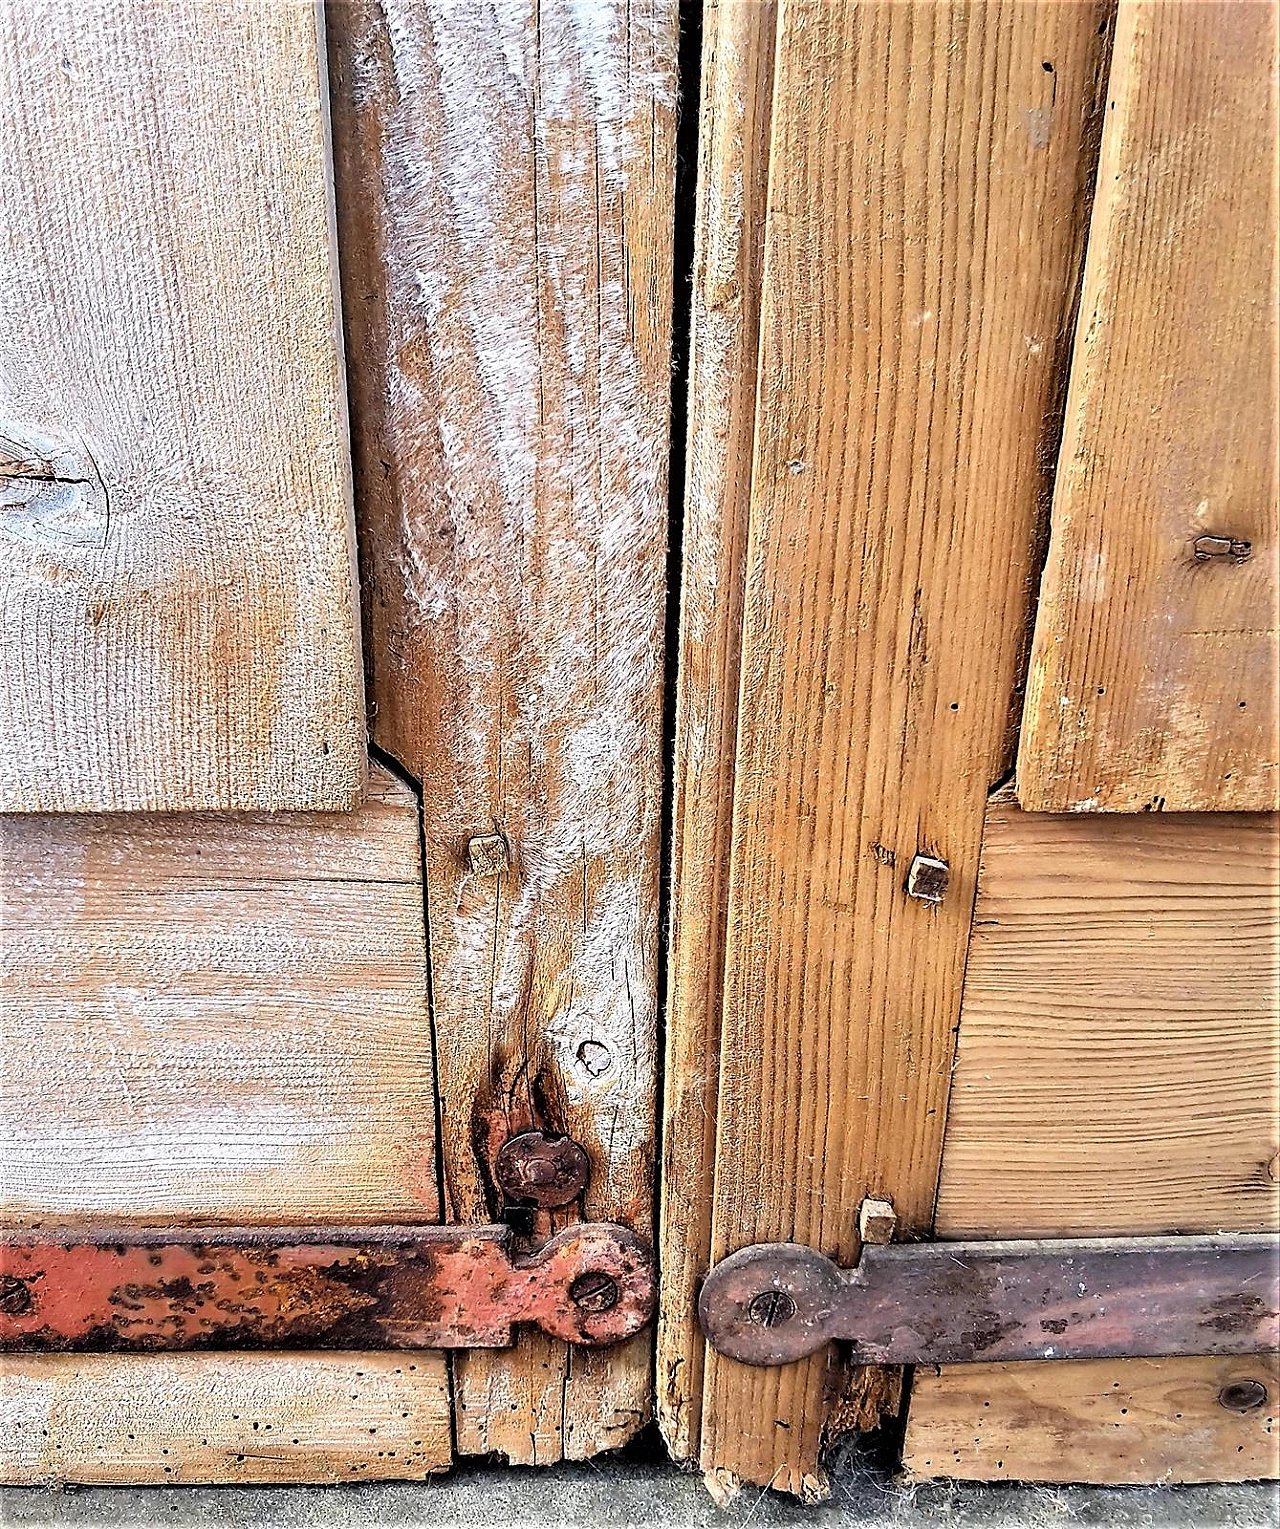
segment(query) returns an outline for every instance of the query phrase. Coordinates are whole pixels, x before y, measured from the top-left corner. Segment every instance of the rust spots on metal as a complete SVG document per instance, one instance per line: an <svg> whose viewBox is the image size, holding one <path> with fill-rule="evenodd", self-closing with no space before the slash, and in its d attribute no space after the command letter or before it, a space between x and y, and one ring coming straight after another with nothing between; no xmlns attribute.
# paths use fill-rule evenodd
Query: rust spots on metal
<svg viewBox="0 0 1280 1529"><path fill-rule="evenodd" d="M349 1229L198 1229L161 1233L108 1230L84 1234L8 1234L0 1245L0 1349L25 1352L310 1347L348 1349L503 1347L512 1341L515 1326L528 1323L570 1343L596 1346L619 1342L640 1330L651 1318L656 1293L652 1251L637 1236L619 1225L583 1223L566 1229L529 1256L514 1256L509 1227L373 1227ZM586 1281L613 1291L612 1300L583 1302L574 1293Z"/></svg>
<svg viewBox="0 0 1280 1529"><path fill-rule="evenodd" d="M1046 1359L1252 1354L1280 1347L1280 1242L1271 1234L1214 1237L1118 1238L864 1246L858 1267L845 1271L816 1251L794 1244L761 1244L735 1253L711 1270L700 1295L699 1312L706 1338L717 1351L746 1363L765 1366L794 1362L835 1339L850 1343L857 1364L917 1364Z"/></svg>
<svg viewBox="0 0 1280 1529"><path fill-rule="evenodd" d="M495 1162L495 1177L507 1200L514 1205L530 1205L545 1209L560 1208L573 1203L586 1190L590 1169L590 1160L584 1148L569 1137L541 1129L531 1129L509 1138L498 1151Z"/></svg>

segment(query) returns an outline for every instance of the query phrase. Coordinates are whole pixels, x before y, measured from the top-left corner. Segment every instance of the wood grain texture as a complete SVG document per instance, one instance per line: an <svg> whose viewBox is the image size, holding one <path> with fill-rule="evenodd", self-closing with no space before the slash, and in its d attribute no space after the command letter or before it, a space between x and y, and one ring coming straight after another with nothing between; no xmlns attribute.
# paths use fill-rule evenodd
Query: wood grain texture
<svg viewBox="0 0 1280 1529"><path fill-rule="evenodd" d="M1061 1363L975 1364L917 1369L904 1450L904 1466L911 1477L1103 1484L1168 1484L1269 1479L1280 1475L1280 1451L1275 1400L1280 1393L1280 1358L1270 1355L1253 1358L1127 1359ZM1254 1379L1268 1387L1268 1403L1248 1413L1231 1412L1217 1401L1223 1385Z"/></svg>
<svg viewBox="0 0 1280 1529"><path fill-rule="evenodd" d="M360 797L365 761L345 405L337 320L326 138L315 9L309 0L138 0L3 0L0 9L0 210L6 251L0 282L0 675L0 810L13 812L202 809L348 809Z"/></svg>
<svg viewBox="0 0 1280 1529"><path fill-rule="evenodd" d="M1264 1230L1280 1221L1280 1045L1276 929L1280 911L1280 823L1273 815L1067 816L1025 813L1003 792L988 813L942 1166L935 1230L946 1237L1056 1236Z"/></svg>
<svg viewBox="0 0 1280 1529"><path fill-rule="evenodd" d="M6 1356L0 1363L0 1481L9 1485L190 1485L197 1484L276 1485L383 1479L419 1479L451 1463L448 1381L444 1357L437 1354L258 1354Z"/></svg>
<svg viewBox="0 0 1280 1529"><path fill-rule="evenodd" d="M697 1289L709 1263L725 931L732 824L744 559L750 500L777 5L710 0L703 12L696 241L690 345L687 474L683 532L671 875L660 1250L662 1274L657 1344L656 1412L668 1447L677 1460L698 1456L704 1345L696 1314Z"/></svg>
<svg viewBox="0 0 1280 1529"><path fill-rule="evenodd" d="M747 549L712 1257L760 1240L794 1239L846 1261L856 1253L856 1208L865 1193L893 1199L906 1232L929 1228L985 799L1009 761L1009 727L1066 346L1083 240L1109 13L1095 5L916 5L787 0L779 12L751 510ZM815 1497L827 1489L817 1465L831 1390L845 1384L823 1357L784 1369L756 1371L707 1355L701 1463L721 1491L744 1479ZM907 898L903 885L916 852L936 853L951 864L951 890L940 908ZM865 1417L895 1399L894 1383L857 1377L834 1418Z"/></svg>
<svg viewBox="0 0 1280 1529"><path fill-rule="evenodd" d="M1018 764L1019 796L1025 806L1045 811L1270 810L1280 805L1280 740L1277 735L1276 611L1280 596L1277 496L1277 143L1277 13L1266 3L1169 4L1122 0L1082 304ZM1195 542L1206 534L1250 542L1249 561L1196 558Z"/></svg>
<svg viewBox="0 0 1280 1529"><path fill-rule="evenodd" d="M432 1050L428 1019L417 804L412 791L376 770L367 802L351 814L29 816L0 819L4 863L0 1097L0 1190L10 1224L106 1220L285 1223L319 1220L438 1219Z"/></svg>
<svg viewBox="0 0 1280 1529"><path fill-rule="evenodd" d="M565 1130L590 1151L593 1178L581 1210L652 1231L656 1087L656 977L677 20L674 0L549 0L477 5L362 1L330 10L337 178L376 741L423 782L434 1014L441 1068L447 1216L463 1221L496 1215L491 1162L502 1139L534 1122ZM582 1456L623 1443L651 1412L650 1337L611 1352L569 1354L551 1340L525 1339L513 1353L463 1355L455 1365L459 1449L533 1463ZM468 841L499 834L507 848L507 867L471 869Z"/></svg>

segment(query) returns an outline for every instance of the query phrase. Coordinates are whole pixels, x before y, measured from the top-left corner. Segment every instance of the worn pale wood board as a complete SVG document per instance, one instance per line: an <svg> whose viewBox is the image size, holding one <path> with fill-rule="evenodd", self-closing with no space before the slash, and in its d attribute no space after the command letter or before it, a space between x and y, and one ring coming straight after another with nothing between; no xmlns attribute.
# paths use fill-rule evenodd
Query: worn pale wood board
<svg viewBox="0 0 1280 1529"><path fill-rule="evenodd" d="M671 872L660 1250L662 1275L657 1340L656 1412L668 1447L677 1460L696 1457L699 1448L704 1348L696 1313L698 1288L709 1264L725 932L731 843L744 559L750 500L777 5L710 0L703 12L696 242L690 344L687 475L683 526Z"/></svg>
<svg viewBox="0 0 1280 1529"><path fill-rule="evenodd" d="M1277 511L1277 234L1280 212L1276 7L1250 0L1188 4L1121 0L1082 303L1018 762L1019 799L1038 810L1116 811L1271 810L1280 805L1276 612L1280 602L1280 515ZM1207 534L1251 543L1249 560L1196 560L1195 542Z"/></svg>
<svg viewBox="0 0 1280 1529"><path fill-rule="evenodd" d="M278 1222L438 1218L432 1049L428 1018L417 804L412 791L378 769L365 804L348 814L26 816L0 819L3 861L0 1111L0 1191L9 1223L103 1220Z"/></svg>
<svg viewBox="0 0 1280 1529"><path fill-rule="evenodd" d="M0 810L347 809L359 798L365 763L345 404L337 317L325 116L315 8L310 0L137 0L2 0L0 17L0 224L5 229L0 315Z"/></svg>
<svg viewBox="0 0 1280 1529"><path fill-rule="evenodd" d="M986 794L1010 763L1010 732L1087 219L1109 34L1106 6L788 3L779 13L742 649L711 1256L754 1242L792 1238L848 1262L856 1253L856 1210L864 1193L893 1198L905 1231L926 1232L931 1218ZM817 1462L826 1428L866 1423L897 1400L896 1376L829 1374L827 1358L756 1372L709 1353L704 1391L701 1462L721 1493L744 1479L815 1497L827 1490ZM952 887L938 908L907 898L903 883L918 851L949 861Z"/></svg>
<svg viewBox="0 0 1280 1529"><path fill-rule="evenodd" d="M916 1369L903 1461L909 1476L1064 1483L1167 1484L1267 1479L1280 1475L1280 1446L1275 1399L1280 1393L1280 1358L1271 1355L1246 1358L1122 1359L1053 1363L971 1364ZM1222 1386L1243 1380L1259 1380L1267 1386L1269 1402L1248 1413L1231 1412L1217 1401Z"/></svg>
<svg viewBox="0 0 1280 1529"><path fill-rule="evenodd" d="M423 783L434 1015L439 1049L448 1217L464 1222L497 1214L491 1162L504 1137L535 1122L566 1131L589 1150L593 1176L581 1210L653 1233L655 1160L657 953L677 16L674 0L550 0L468 5L367 1L330 10L335 153L376 742ZM586 1455L624 1443L651 1413L651 1337L612 1351L573 1353L548 1339L526 1336L512 1352L461 1355L456 1365L459 1449L533 1463ZM506 853L470 860L469 840L497 834Z"/></svg>
<svg viewBox="0 0 1280 1529"><path fill-rule="evenodd" d="M1280 1036L1276 930L1280 914L1280 820L1273 815L1050 815L1020 811L1008 792L999 794L988 810L935 1224L944 1237L1055 1236L1263 1230L1280 1222Z"/></svg>
<svg viewBox="0 0 1280 1529"><path fill-rule="evenodd" d="M0 1363L0 1481L12 1485L200 1484L275 1485L382 1479L419 1479L451 1462L448 1384L444 1357L437 1354L240 1354L6 1356Z"/></svg>

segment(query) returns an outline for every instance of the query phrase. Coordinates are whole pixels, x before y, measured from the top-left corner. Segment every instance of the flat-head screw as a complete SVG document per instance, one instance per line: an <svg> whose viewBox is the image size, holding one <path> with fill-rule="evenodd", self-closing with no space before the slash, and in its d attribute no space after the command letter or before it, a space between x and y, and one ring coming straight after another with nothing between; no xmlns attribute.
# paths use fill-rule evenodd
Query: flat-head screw
<svg viewBox="0 0 1280 1529"><path fill-rule="evenodd" d="M794 1317L796 1310L794 1301L786 1292L777 1290L766 1290L753 1298L748 1307L748 1316L752 1322L767 1329L779 1327Z"/></svg>
<svg viewBox="0 0 1280 1529"><path fill-rule="evenodd" d="M590 1271L577 1277L572 1283L569 1289L570 1298L581 1310L596 1313L607 1311L617 1304L620 1297L619 1283L611 1276L601 1271Z"/></svg>

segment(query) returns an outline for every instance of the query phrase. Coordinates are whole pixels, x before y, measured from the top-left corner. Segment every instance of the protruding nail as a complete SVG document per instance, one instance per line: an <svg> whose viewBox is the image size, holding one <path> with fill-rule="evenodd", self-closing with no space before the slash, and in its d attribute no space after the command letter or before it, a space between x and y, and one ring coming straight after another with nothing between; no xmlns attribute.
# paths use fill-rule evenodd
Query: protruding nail
<svg viewBox="0 0 1280 1529"><path fill-rule="evenodd" d="M918 853L913 859L907 876L906 889L908 895L918 900L931 903L940 903L943 899L949 883L949 866L947 862L938 858Z"/></svg>
<svg viewBox="0 0 1280 1529"><path fill-rule="evenodd" d="M867 1197L863 1200L860 1207L858 1220L859 1240L865 1245L884 1246L892 1242L896 1230L897 1216L891 1201Z"/></svg>
<svg viewBox="0 0 1280 1529"><path fill-rule="evenodd" d="M467 844L467 857L471 872L477 876L489 877L501 874L509 868L510 860L507 841L501 833L473 836Z"/></svg>
<svg viewBox="0 0 1280 1529"><path fill-rule="evenodd" d="M1215 559L1242 562L1250 557L1252 549L1250 540L1222 536L1213 534L1206 534L1196 538L1193 544L1194 555L1197 561L1205 561Z"/></svg>

